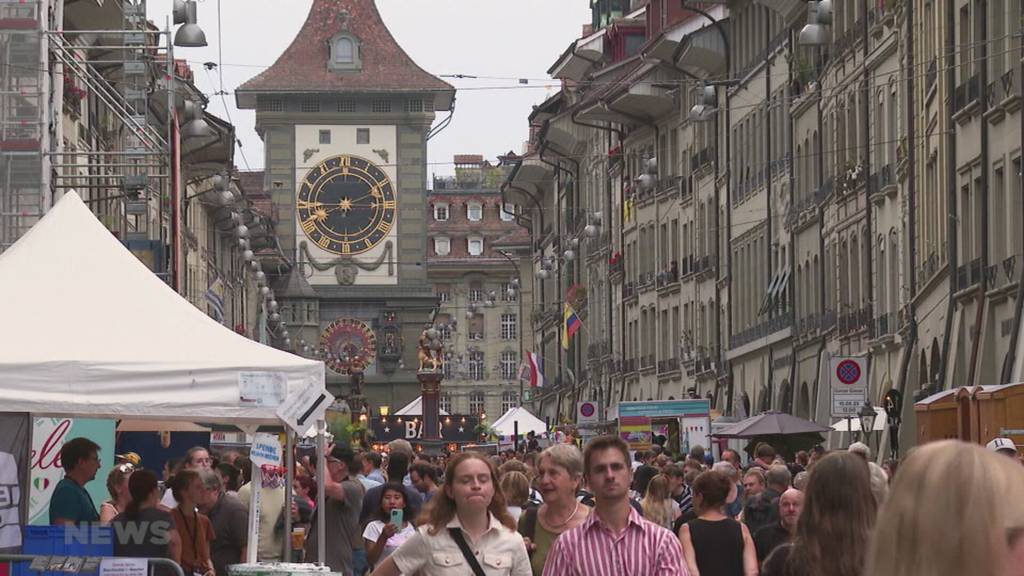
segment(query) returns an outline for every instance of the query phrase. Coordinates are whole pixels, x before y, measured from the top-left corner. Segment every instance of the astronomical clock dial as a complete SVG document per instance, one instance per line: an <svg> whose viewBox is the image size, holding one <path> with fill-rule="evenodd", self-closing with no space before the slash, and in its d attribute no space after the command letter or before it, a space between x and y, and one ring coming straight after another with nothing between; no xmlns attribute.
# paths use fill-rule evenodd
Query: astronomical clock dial
<svg viewBox="0 0 1024 576"><path fill-rule="evenodd" d="M379 245L388 235L395 223L397 203L393 184L383 170L368 160L351 155L339 155L328 158L308 172L300 185L296 208L301 228L310 241L326 251L341 255L354 255L364 253Z"/></svg>
<svg viewBox="0 0 1024 576"><path fill-rule="evenodd" d="M342 319L332 322L320 335L320 347L327 351L326 365L332 370L341 374L347 374L362 371L374 362L377 350L376 336L371 328L359 320L351 319Z"/></svg>

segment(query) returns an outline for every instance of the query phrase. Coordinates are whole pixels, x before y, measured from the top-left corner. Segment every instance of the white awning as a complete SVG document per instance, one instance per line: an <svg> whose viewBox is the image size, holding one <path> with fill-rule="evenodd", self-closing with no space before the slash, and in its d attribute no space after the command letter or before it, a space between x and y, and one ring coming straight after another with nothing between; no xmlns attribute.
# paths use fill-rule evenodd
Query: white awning
<svg viewBox="0 0 1024 576"><path fill-rule="evenodd" d="M324 391L324 363L310 360L253 341L220 324L176 293L130 252L96 218L76 193L70 191L21 239L0 256L0 301L8 302L0 342L0 410L52 415L121 419L168 419L206 422L279 423L274 402L262 403L241 398L243 380L258 386L248 388L258 397L259 384L282 382L289 394L311 385L315 395Z"/></svg>

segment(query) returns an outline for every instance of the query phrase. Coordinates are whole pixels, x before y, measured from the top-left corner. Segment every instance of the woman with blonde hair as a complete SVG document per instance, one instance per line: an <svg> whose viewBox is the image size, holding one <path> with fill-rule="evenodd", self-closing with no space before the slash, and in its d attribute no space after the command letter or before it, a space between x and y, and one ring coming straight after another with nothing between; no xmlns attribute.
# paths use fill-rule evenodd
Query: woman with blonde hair
<svg viewBox="0 0 1024 576"><path fill-rule="evenodd" d="M132 498L129 487L129 480L136 467L133 464L126 462L117 465L110 470L105 484L111 497L108 501L102 503L100 509L100 524L110 524L113 519L126 509Z"/></svg>
<svg viewBox="0 0 1024 576"><path fill-rule="evenodd" d="M530 481L524 473L513 470L501 475L499 483L501 492L505 498L507 505L508 512L517 523L529 498L530 490Z"/></svg>
<svg viewBox="0 0 1024 576"><path fill-rule="evenodd" d="M668 477L663 474L656 474L648 484L646 493L641 502L642 514L644 518L671 531L674 522L680 513L679 504L670 498Z"/></svg>
<svg viewBox="0 0 1024 576"><path fill-rule="evenodd" d="M914 450L901 465L892 483L890 494L879 515L879 522L872 539L865 574L884 576L957 576L968 574L991 576L1024 576L1024 468L1019 463L975 445L953 440L928 443ZM948 520L950 511L956 516L952 527Z"/></svg>
<svg viewBox="0 0 1024 576"><path fill-rule="evenodd" d="M527 542L533 574L538 576L542 574L549 550L559 535L581 524L591 514L591 507L581 504L576 495L583 477L583 455L576 446L567 444L556 444L542 451L537 460L537 488L543 496L543 504L539 507L529 508L523 512L518 525L519 532Z"/></svg>
<svg viewBox="0 0 1024 576"><path fill-rule="evenodd" d="M515 525L506 508L505 500L498 488L498 470L486 456L475 452L463 452L451 459L446 468L443 487L433 497L421 515L419 529L390 556L381 562L373 573L374 576L399 576L403 574L418 574L422 576L438 576L454 574L483 574L485 565L488 572L524 576L532 574L524 540L515 531Z"/></svg>

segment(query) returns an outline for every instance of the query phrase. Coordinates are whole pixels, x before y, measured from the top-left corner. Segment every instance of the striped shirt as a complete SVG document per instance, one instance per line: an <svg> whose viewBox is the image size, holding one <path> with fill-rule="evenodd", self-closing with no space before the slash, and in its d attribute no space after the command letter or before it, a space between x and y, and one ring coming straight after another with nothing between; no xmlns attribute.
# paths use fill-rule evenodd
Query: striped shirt
<svg viewBox="0 0 1024 576"><path fill-rule="evenodd" d="M689 576L683 560L680 542L670 531L644 519L631 507L626 529L616 536L600 519L596 512L592 514L580 525L562 534L553 544L544 567L543 576L584 576L605 575L628 576Z"/></svg>

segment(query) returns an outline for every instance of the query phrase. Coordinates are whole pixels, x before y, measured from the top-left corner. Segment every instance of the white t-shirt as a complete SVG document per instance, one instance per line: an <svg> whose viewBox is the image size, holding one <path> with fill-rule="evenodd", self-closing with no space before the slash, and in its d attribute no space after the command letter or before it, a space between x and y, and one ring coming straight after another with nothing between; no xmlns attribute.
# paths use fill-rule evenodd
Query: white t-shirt
<svg viewBox="0 0 1024 576"><path fill-rule="evenodd" d="M167 488L164 493L160 503L163 506L169 509L174 509L179 505L173 495L173 492L171 488Z"/></svg>
<svg viewBox="0 0 1024 576"><path fill-rule="evenodd" d="M411 523L406 522L402 529L389 538L380 556L377 561L377 566L395 551L413 535L417 532L415 528ZM364 539L376 543L379 539L385 526L384 522L380 520L374 520L367 524L363 534Z"/></svg>

